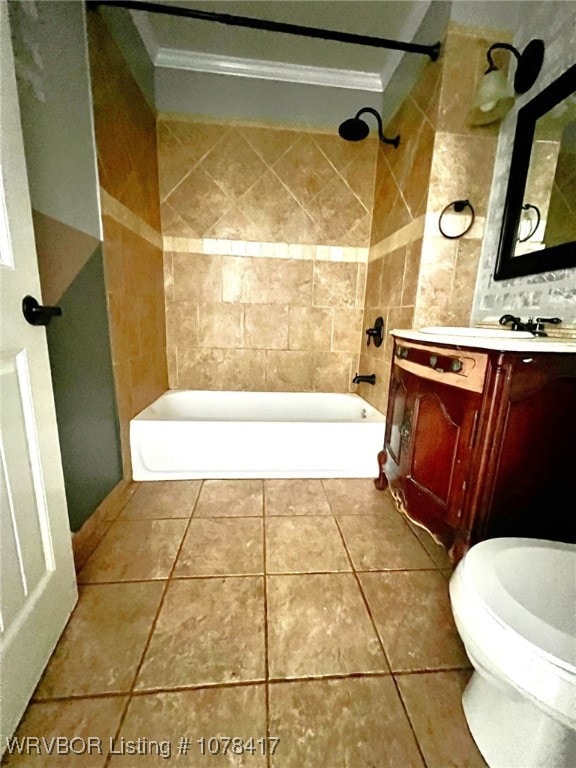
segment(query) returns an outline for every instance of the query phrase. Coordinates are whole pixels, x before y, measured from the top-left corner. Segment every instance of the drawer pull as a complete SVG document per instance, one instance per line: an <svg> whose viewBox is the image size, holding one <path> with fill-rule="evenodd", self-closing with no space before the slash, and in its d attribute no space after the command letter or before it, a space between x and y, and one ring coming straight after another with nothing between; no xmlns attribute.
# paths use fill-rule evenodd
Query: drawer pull
<svg viewBox="0 0 576 768"><path fill-rule="evenodd" d="M450 367L450 371L456 373L460 372L463 368L463 364L461 360L457 359L453 359L451 362Z"/></svg>

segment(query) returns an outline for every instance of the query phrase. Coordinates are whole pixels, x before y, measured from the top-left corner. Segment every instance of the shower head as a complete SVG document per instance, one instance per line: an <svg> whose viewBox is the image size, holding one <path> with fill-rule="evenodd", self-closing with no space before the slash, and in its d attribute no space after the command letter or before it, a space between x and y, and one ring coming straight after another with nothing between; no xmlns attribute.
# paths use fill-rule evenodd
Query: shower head
<svg viewBox="0 0 576 768"><path fill-rule="evenodd" d="M357 117L345 120L339 127L338 131L340 136L347 141L360 141L367 137L369 133L369 126L365 121Z"/></svg>
<svg viewBox="0 0 576 768"><path fill-rule="evenodd" d="M400 136L398 135L392 139L385 137L382 128L382 121L378 112L372 108L368 107L362 109L356 114L354 118L350 118L341 123L338 130L340 137L348 141L359 141L365 139L368 135L370 130L368 124L359 117L365 113L369 113L375 116L377 120L379 137L383 143L390 144L397 148L400 141Z"/></svg>

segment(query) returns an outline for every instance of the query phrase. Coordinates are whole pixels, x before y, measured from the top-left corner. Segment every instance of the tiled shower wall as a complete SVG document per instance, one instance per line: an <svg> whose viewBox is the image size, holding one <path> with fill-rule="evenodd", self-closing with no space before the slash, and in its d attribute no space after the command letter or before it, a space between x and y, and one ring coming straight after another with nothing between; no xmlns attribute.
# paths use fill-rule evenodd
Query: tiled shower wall
<svg viewBox="0 0 576 768"><path fill-rule="evenodd" d="M368 267L365 306L365 325L371 324L382 315L386 329L432 325L469 325L495 154L498 125L474 128L467 125L466 117L478 81L485 69L486 51L495 38L478 31L451 24L438 62L429 64L385 132L387 136L402 135L398 150L383 145L379 151L371 242ZM392 340L389 336L380 348L363 344L360 359L361 372L377 374L376 386L361 384L358 392L379 409L385 411L391 363ZM444 239L438 228L439 215L450 202L468 198L475 210L475 223L466 235L458 239ZM467 211L459 218L443 218L443 226L449 234L461 232L470 221Z"/></svg>
<svg viewBox="0 0 576 768"><path fill-rule="evenodd" d="M131 477L128 435L130 419L168 388L167 380L162 240L160 230L159 194L156 154L156 117L143 96L105 24L97 12L89 11L87 15L97 151L104 233L104 261L113 364L121 434L124 479Z"/></svg>
<svg viewBox="0 0 576 768"><path fill-rule="evenodd" d="M158 146L162 224L164 239L169 387L287 391L351 391L358 358L376 162L377 142L373 139L354 146L341 140L338 135L252 126L193 122L165 115L158 124Z"/></svg>

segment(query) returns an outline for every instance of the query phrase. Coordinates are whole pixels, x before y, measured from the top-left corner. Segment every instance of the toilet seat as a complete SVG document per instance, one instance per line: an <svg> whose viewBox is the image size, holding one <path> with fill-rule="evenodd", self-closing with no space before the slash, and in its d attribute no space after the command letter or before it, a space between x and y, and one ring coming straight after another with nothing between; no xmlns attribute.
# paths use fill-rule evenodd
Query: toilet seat
<svg viewBox="0 0 576 768"><path fill-rule="evenodd" d="M483 610L489 613L493 620L509 630L526 651L538 656L576 676L576 561L573 557L574 546L558 542L512 538L499 538L485 541L470 550L463 562L461 577L468 591L473 594ZM526 583L526 571L533 571L538 565L533 561L537 553L543 553L543 557L550 559L547 572L539 575L538 595L530 594L530 585ZM562 557L571 558L574 565L574 579L558 582L555 561ZM547 609L549 620L542 619L543 609ZM511 582L519 586L515 595L511 588ZM563 599L557 594L564 590ZM545 579L552 583L541 583Z"/></svg>
<svg viewBox="0 0 576 768"><path fill-rule="evenodd" d="M467 650L475 665L491 678L508 684L570 728L576 727L576 630L572 631L572 620L576 621L575 611L556 606L550 589L555 586L559 592L557 573L552 566L555 558L569 558L570 566L575 563L574 546L546 541L508 538L487 540L472 548L458 566L450 582L450 591L455 620ZM576 605L576 579L570 584L562 584L563 593ZM535 560L545 561L546 568L535 568ZM548 621L533 611L536 605Z"/></svg>

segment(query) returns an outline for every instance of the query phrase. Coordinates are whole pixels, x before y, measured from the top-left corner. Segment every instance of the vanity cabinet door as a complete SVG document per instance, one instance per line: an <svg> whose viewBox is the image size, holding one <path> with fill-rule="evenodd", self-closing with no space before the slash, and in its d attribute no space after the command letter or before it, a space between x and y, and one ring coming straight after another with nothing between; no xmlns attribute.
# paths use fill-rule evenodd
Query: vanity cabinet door
<svg viewBox="0 0 576 768"><path fill-rule="evenodd" d="M456 529L461 523L466 496L481 399L479 394L424 379L394 366L387 421L385 473L392 493L403 510L410 518L423 525L448 548L453 545Z"/></svg>

